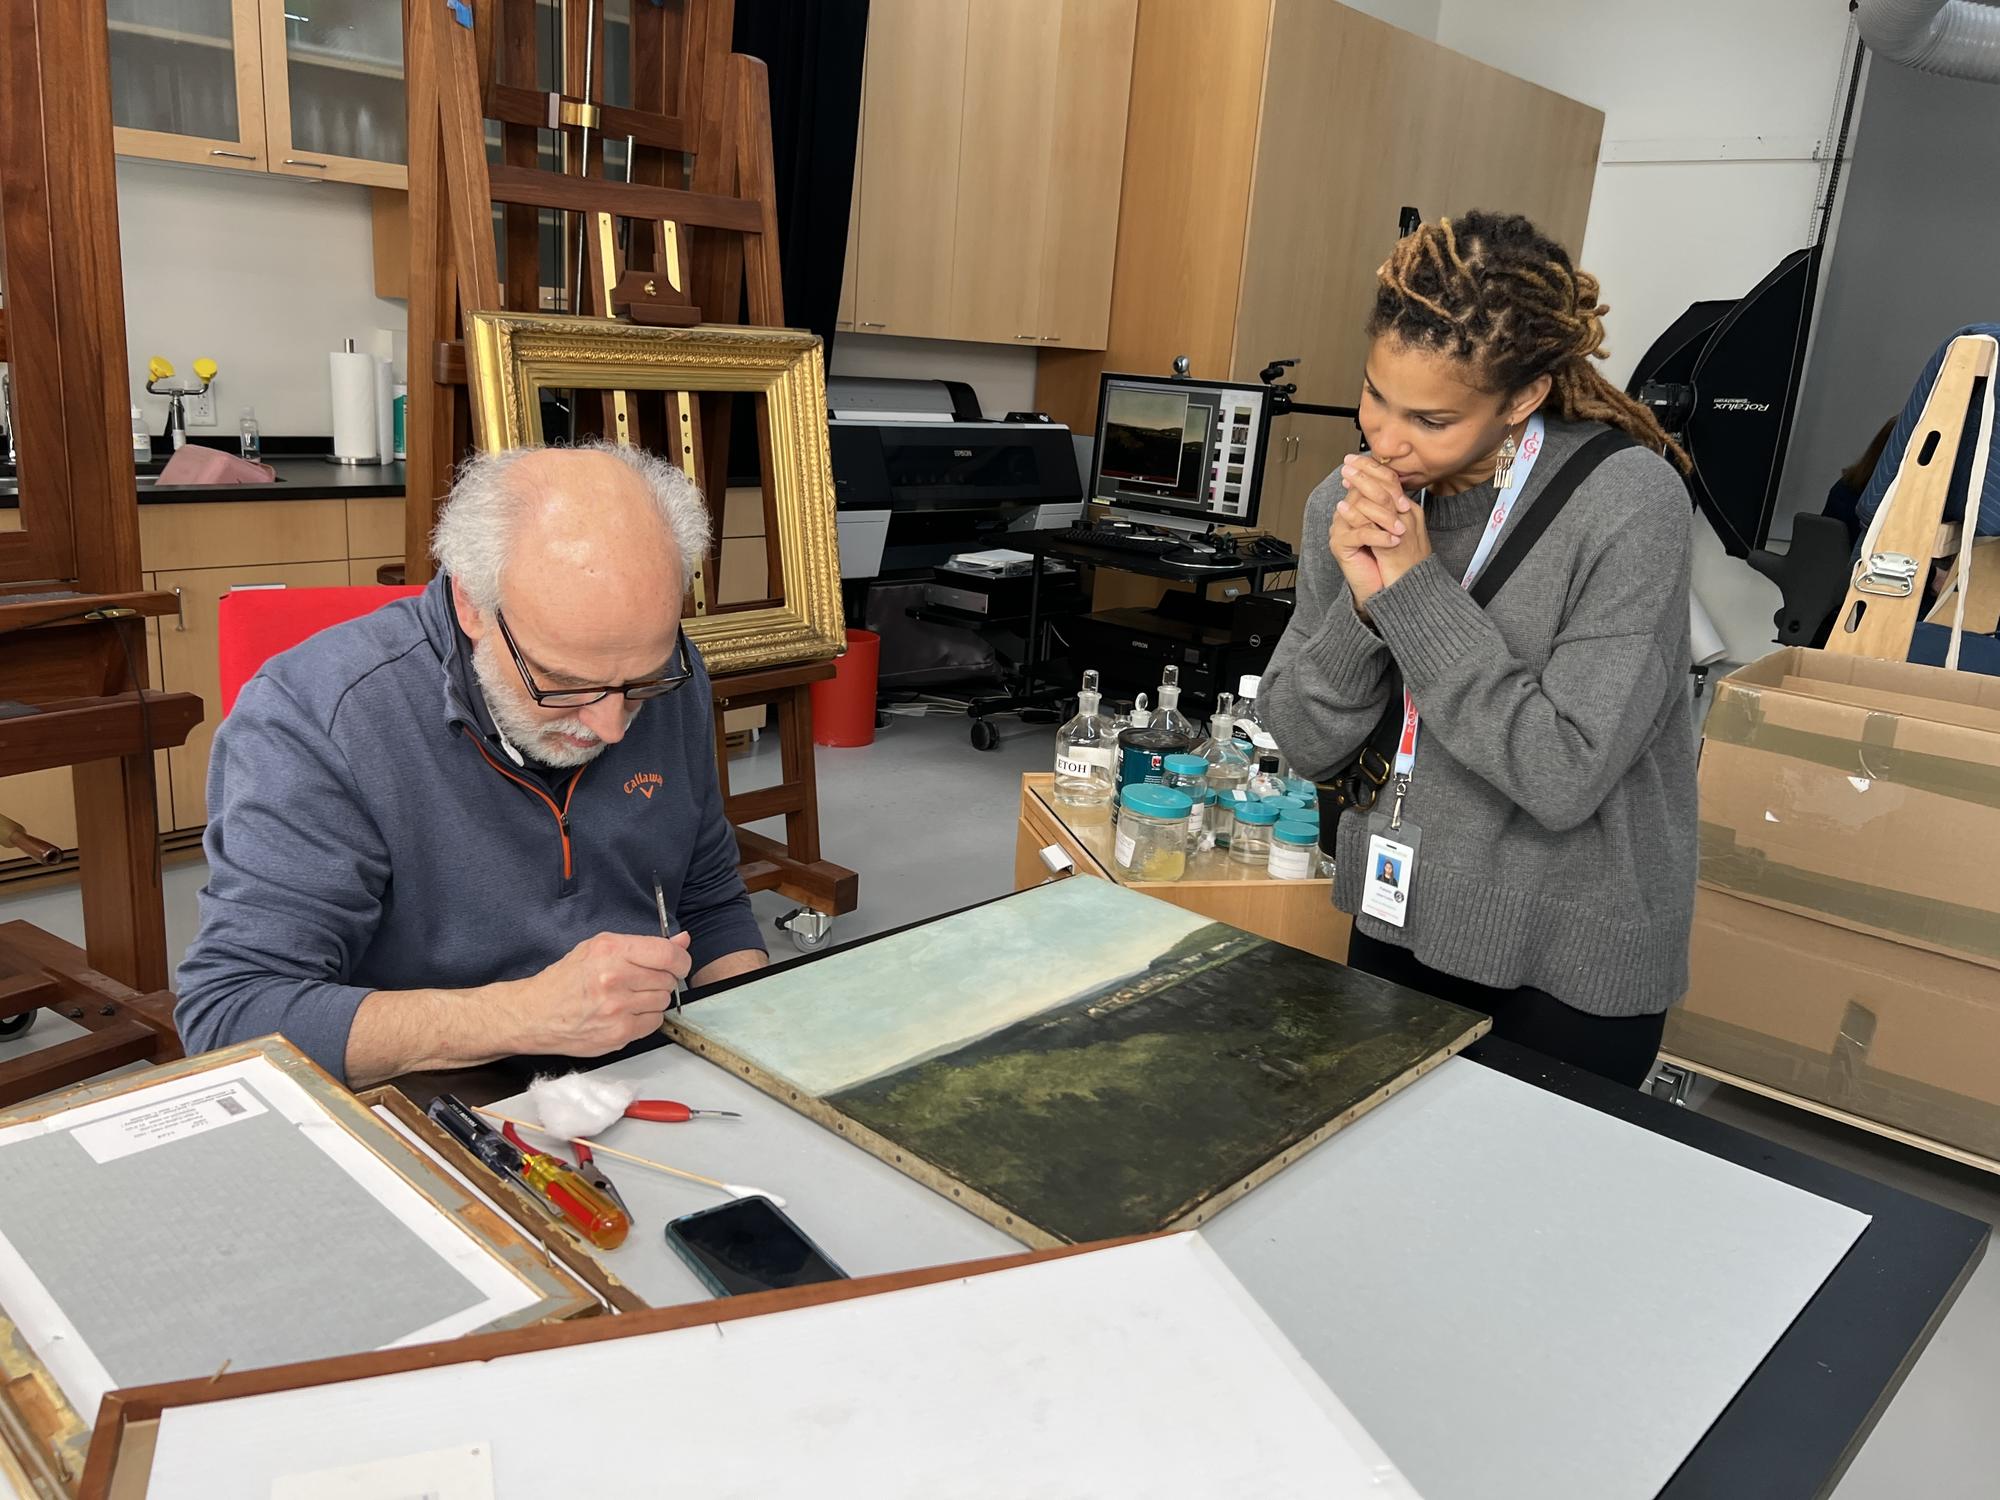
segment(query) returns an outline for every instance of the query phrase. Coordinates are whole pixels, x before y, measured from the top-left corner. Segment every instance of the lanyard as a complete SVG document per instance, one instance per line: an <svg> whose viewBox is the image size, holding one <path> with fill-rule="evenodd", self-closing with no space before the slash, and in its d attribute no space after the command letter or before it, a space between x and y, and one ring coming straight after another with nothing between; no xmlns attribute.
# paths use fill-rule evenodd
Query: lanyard
<svg viewBox="0 0 2000 1500"><path fill-rule="evenodd" d="M1544 444L1544 421L1539 411L1531 417L1509 473L1508 483L1498 490L1492 511L1460 584L1469 589L1489 559L1510 514L1526 486ZM1406 687L1403 694L1403 723L1393 764L1395 796L1389 825L1392 831L1400 828L1403 804L1412 775L1421 720L1415 702Z"/></svg>

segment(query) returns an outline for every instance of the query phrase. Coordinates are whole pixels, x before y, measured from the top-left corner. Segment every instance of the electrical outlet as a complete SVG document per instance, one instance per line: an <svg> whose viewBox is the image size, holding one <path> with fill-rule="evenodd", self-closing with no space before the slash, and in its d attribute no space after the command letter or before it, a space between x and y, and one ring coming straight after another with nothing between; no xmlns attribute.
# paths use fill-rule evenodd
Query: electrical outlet
<svg viewBox="0 0 2000 1500"><path fill-rule="evenodd" d="M212 389L206 393L186 395L183 401L186 422L189 428L212 428L216 426L213 394Z"/></svg>

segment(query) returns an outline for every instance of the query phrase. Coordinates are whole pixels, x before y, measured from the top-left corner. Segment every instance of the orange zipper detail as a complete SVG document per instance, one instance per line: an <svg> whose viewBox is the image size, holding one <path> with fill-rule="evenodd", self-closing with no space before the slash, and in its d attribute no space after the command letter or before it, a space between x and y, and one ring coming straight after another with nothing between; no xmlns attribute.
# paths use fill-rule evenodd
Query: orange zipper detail
<svg viewBox="0 0 2000 1500"><path fill-rule="evenodd" d="M467 734L468 740L479 754L502 776L526 789L543 801L557 820L563 855L563 878L567 881L573 878L573 857L568 821L569 805L582 773L581 766L573 775L566 791L563 804L559 807L547 792L533 782L510 771L494 758L472 735Z"/></svg>

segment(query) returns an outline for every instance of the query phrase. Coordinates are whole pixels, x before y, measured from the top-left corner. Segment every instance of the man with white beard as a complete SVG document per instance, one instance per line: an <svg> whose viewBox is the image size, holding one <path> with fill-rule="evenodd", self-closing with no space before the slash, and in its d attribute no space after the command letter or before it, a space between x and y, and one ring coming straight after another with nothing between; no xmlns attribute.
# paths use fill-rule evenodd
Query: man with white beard
<svg viewBox="0 0 2000 1500"><path fill-rule="evenodd" d="M766 963L716 782L709 679L680 627L681 601L709 543L709 519L698 491L677 466L635 449L596 445L479 455L462 468L433 540L440 571L424 592L323 632L271 661L247 685L213 741L200 931L179 972L176 1019L189 1053L278 1032L354 1087L409 1071L465 1067L516 1054L603 1055L654 1030L679 981L712 982ZM681 931L659 937L655 877Z"/></svg>

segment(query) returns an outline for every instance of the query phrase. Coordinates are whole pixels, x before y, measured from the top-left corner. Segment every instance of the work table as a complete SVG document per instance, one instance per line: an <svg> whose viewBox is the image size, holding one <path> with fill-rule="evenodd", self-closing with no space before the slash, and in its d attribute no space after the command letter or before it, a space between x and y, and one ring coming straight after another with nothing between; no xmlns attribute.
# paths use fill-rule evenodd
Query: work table
<svg viewBox="0 0 2000 1500"><path fill-rule="evenodd" d="M322 499L401 497L405 491L405 464L399 461L386 465L335 465L318 456L272 456L265 457L276 474L275 482L260 484L207 484L162 486L153 482L154 475L141 476L137 497L140 505L227 501L284 501ZM11 477L0 481L0 508L18 508L16 483Z"/></svg>

